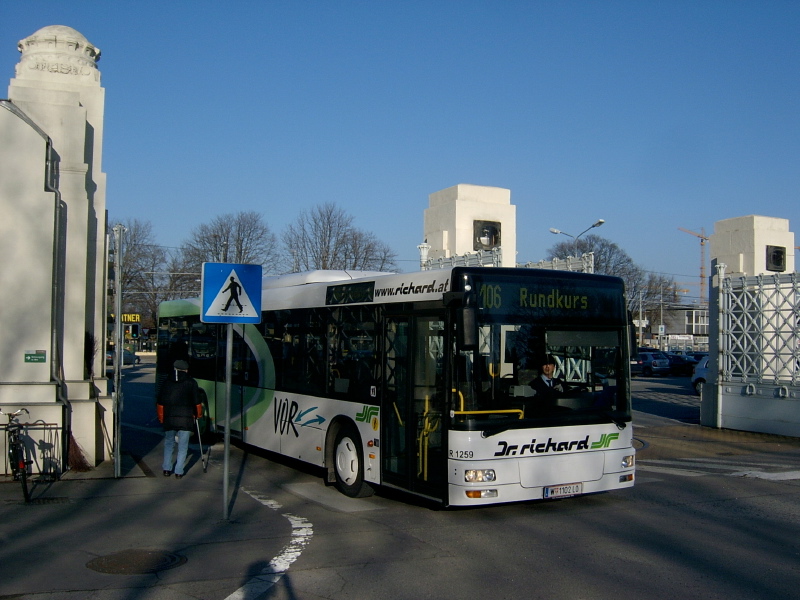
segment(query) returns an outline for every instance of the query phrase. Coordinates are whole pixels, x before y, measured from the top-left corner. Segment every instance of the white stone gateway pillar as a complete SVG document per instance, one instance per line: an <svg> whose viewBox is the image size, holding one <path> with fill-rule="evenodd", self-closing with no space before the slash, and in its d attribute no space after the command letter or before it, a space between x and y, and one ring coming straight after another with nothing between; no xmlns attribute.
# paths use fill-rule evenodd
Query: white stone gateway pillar
<svg viewBox="0 0 800 600"><path fill-rule="evenodd" d="M15 174L18 181L38 180L39 192L32 197L23 188L4 181L0 201L4 213L13 217L0 223L3 237L50 240L11 263L4 258L5 291L0 293L3 325L27 314L34 314L48 329L47 359L51 377L69 409L67 416L74 436L93 465L103 459L104 443L101 422L108 415L104 352L106 333L106 177L102 170L104 94L97 65L101 52L76 30L65 26L47 26L19 42L18 48L22 55L8 89L8 99L49 138L54 190L49 196L60 209L61 244L55 238L53 210L45 213L34 198L42 195L46 157L43 153L38 164ZM2 338L4 360L0 362L0 383L9 381L9 368L14 368L28 349L41 350L38 339L32 348L20 347L18 340ZM48 272L49 293L26 294L26 281ZM4 142L2 154L16 152ZM47 400L57 404L59 399L53 396ZM8 294L12 294L17 300L9 303Z"/></svg>
<svg viewBox="0 0 800 600"><path fill-rule="evenodd" d="M516 267L516 207L510 203L511 191L503 188L463 184L459 184L429 195L429 207L424 212L424 242L430 246L428 258L433 260L482 251L488 251L498 247L502 247L502 267Z"/></svg>
<svg viewBox="0 0 800 600"><path fill-rule="evenodd" d="M710 241L712 271L709 302L709 376L701 395L701 425L800 437L800 396L797 327L798 298L794 238L787 219L754 215L716 221Z"/></svg>
<svg viewBox="0 0 800 600"><path fill-rule="evenodd" d="M726 264L726 276L753 276L778 272L795 272L794 233L790 231L788 219L754 215L718 220L714 225L714 232L710 237L710 253L712 261Z"/></svg>

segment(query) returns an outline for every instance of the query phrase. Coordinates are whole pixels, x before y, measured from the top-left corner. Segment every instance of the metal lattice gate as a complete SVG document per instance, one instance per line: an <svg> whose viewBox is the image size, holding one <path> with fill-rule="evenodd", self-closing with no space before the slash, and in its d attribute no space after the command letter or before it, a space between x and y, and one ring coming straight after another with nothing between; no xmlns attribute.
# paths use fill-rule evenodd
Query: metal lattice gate
<svg viewBox="0 0 800 600"><path fill-rule="evenodd" d="M800 358L800 345L798 341L800 323L798 301L800 297L800 283L796 273L785 275L723 278L720 296L720 339L721 377L723 381L780 385L800 385L800 370L797 363Z"/></svg>
<svg viewBox="0 0 800 600"><path fill-rule="evenodd" d="M724 277L724 266L720 265L712 298L712 315L716 303L718 311L712 321L710 370L717 373L702 392L701 421L704 425L800 437L800 281L797 273L731 277Z"/></svg>

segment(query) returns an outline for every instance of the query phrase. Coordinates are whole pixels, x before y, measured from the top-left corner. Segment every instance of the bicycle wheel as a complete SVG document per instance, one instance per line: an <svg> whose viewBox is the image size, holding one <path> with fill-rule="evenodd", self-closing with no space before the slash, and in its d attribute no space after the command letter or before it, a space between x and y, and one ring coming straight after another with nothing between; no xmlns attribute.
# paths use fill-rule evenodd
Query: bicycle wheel
<svg viewBox="0 0 800 600"><path fill-rule="evenodd" d="M12 465L14 465L13 470L16 476L21 483L25 502L29 503L31 499L31 495L28 483L27 462L25 459L25 451L23 446L21 443L17 442L13 447L12 453L16 456L13 457Z"/></svg>
<svg viewBox="0 0 800 600"><path fill-rule="evenodd" d="M27 469L23 468L20 472L20 481L23 489L23 493L24 499L26 503L30 503L31 499L31 493L30 489L28 485L28 478Z"/></svg>

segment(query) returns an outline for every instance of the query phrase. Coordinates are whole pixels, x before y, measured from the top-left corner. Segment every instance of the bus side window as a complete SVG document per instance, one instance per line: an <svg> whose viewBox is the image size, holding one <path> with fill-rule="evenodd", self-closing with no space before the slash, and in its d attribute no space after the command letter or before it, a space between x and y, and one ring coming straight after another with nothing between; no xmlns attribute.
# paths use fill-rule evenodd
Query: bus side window
<svg viewBox="0 0 800 600"><path fill-rule="evenodd" d="M328 327L328 391L336 397L346 397L350 399L371 402L375 400L372 391L376 384L376 356L375 347L376 313L374 307L342 307L331 311Z"/></svg>

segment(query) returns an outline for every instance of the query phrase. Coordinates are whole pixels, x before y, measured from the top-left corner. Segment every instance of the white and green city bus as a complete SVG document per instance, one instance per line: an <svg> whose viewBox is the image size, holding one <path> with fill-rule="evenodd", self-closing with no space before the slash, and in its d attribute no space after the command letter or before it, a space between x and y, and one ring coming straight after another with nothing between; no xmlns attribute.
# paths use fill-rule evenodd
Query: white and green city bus
<svg viewBox="0 0 800 600"><path fill-rule="evenodd" d="M629 359L630 328L622 280L615 277L534 269L454 267L406 274L316 271L263 279L262 321L259 325L234 325L230 434L244 443L322 467L327 480L349 497L367 496L378 486L397 488L454 507L564 497L633 486L635 453L632 444ZM174 359L188 359L190 372L205 392L209 427L225 430L225 326L201 323L199 299L162 302L159 313L157 382L171 374ZM553 402L538 401L532 386L546 354L552 356L567 391Z"/></svg>

